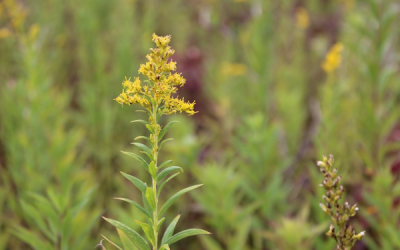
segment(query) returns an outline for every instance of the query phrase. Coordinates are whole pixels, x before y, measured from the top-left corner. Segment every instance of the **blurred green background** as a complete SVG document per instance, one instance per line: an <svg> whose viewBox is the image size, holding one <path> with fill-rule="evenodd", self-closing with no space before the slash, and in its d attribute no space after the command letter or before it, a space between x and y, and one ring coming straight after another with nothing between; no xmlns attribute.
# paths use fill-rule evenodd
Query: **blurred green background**
<svg viewBox="0 0 400 250"><path fill-rule="evenodd" d="M112 198L126 197L136 201L141 196L118 172L122 171L142 177L146 176L131 158L121 155L120 150L134 151L130 144L136 136L144 134L146 130L129 122L142 115L130 107L121 108L113 99L121 92L121 83L125 76L133 78L152 44L150 34L172 35L171 46L177 51L174 57L187 82L178 95L195 102L199 113L192 117L173 116L180 121L169 132L174 141L165 147L162 157L172 159L186 171L166 191L168 197L183 187L204 182L204 187L181 199L170 210L166 220L182 210L182 219L176 231L192 227L204 228L214 234L210 237L191 237L173 246L176 250L194 250L335 249L334 243L324 235L331 220L320 211L319 204L323 190L317 186L322 179L314 162L325 154L333 153L347 191L346 201L359 204L360 211L352 222L358 231L366 230L366 236L354 249L400 249L400 28L399 0L219 0L0 0L0 250L38 249L79 250L93 249L102 238L100 233L118 243L116 230L101 219L101 215L118 219L139 230L134 220L142 217L133 207ZM330 48L337 42L344 44L339 68L327 73L321 67ZM113 249L111 245L104 243L108 250Z"/></svg>

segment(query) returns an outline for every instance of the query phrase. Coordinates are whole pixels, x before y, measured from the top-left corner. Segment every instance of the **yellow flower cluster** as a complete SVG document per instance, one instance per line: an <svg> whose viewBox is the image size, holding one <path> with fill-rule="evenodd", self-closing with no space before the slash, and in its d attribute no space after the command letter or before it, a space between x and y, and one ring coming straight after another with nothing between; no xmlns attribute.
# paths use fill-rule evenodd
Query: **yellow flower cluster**
<svg viewBox="0 0 400 250"><path fill-rule="evenodd" d="M137 77L133 83L127 78L123 83L123 92L115 100L119 103L124 105L139 104L151 112L154 107L163 107L162 112L164 114L170 114L178 112L184 112L190 115L195 114L194 107L195 103L185 102L184 99L174 98L173 95L177 92L178 88L184 85L186 80L180 73L171 73L176 70L176 62L168 59L176 52L168 45L172 37L168 36L161 37L153 34L153 40L158 47L150 49L151 53L146 56L148 62L140 65L138 73L142 74L148 77L149 80L142 83Z"/></svg>
<svg viewBox="0 0 400 250"><path fill-rule="evenodd" d="M27 9L23 8L22 5L18 4L16 0L5 0L2 2L0 2L0 17L2 16L2 12L5 12L5 17L7 17L7 20L10 20L13 29L21 29L26 19L28 13Z"/></svg>
<svg viewBox="0 0 400 250"><path fill-rule="evenodd" d="M27 20L28 10L15 0L4 0L2 3L0 0L0 39L11 37L16 37L25 42L31 42L35 41L40 29L40 27L36 24L31 25L28 32L26 31L25 27L27 23L26 20Z"/></svg>
<svg viewBox="0 0 400 250"><path fill-rule="evenodd" d="M222 65L221 70L223 75L228 76L241 76L246 74L247 72L247 68L245 64L237 63L226 63Z"/></svg>
<svg viewBox="0 0 400 250"><path fill-rule="evenodd" d="M330 50L326 56L324 63L322 65L323 70L327 73L331 73L339 67L342 59L341 58L341 53L343 49L343 45L340 43L336 43Z"/></svg>
<svg viewBox="0 0 400 250"><path fill-rule="evenodd" d="M298 7L296 11L296 16L297 24L300 28L305 29L309 26L310 21L308 12L307 11L304 7Z"/></svg>
<svg viewBox="0 0 400 250"><path fill-rule="evenodd" d="M122 83L124 88L122 93L115 99L118 103L126 105L134 104L138 104L144 107L148 110L150 110L151 106L149 101L146 98L146 96L151 94L147 86L142 87L142 86L141 82L139 78L135 78L135 81L131 83L130 79L124 79L126 80Z"/></svg>

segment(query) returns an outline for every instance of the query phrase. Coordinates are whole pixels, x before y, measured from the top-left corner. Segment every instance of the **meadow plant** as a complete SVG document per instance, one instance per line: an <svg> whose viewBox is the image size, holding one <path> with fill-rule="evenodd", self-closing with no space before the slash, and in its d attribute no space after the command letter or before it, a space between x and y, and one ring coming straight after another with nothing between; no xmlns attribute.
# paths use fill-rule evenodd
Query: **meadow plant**
<svg viewBox="0 0 400 250"><path fill-rule="evenodd" d="M365 231L355 235L355 230L353 226L348 223L350 218L356 215L358 208L356 204L352 206L350 206L347 201L340 205L339 201L345 191L344 187L340 185L341 177L337 173L337 168L333 168L334 160L333 155L330 155L329 160L325 155L322 161L318 161L317 164L320 168L320 171L325 175L321 185L326 191L326 195L322 195L326 204L320 203L320 206L324 213L331 216L333 222L330 226L329 230L326 235L333 238L336 241L338 250L350 250L358 240L362 239L365 233Z"/></svg>
<svg viewBox="0 0 400 250"><path fill-rule="evenodd" d="M168 166L174 161L168 160L160 164L158 160L159 153L164 143L173 139L163 139L169 128L176 120L169 123L162 127L159 123L161 117L179 112L194 115L194 103L187 102L174 96L179 88L185 84L186 80L180 73L171 73L176 70L176 62L168 59L176 52L169 46L170 36L160 37L153 33L153 40L158 47L150 49L151 53L147 55L148 63L140 65L139 73L147 76L148 80L142 82L138 77L132 82L127 78L123 83L123 91L115 100L122 105L138 104L143 107L148 116L148 121L142 120L131 121L144 124L150 132L149 136L139 136L134 140L146 140L149 146L136 142L132 144L139 148L144 155L149 159L148 161L136 154L128 152L123 153L135 158L140 164L151 176L151 183L149 187L144 181L125 173L121 173L140 190L142 194L143 206L132 200L121 198L117 199L131 203L147 217L147 222L135 221L141 227L153 250L169 250L171 244L190 236L201 234L209 234L209 232L199 229L188 229L173 235L175 227L180 217L180 214L172 221L166 230L160 242L159 237L160 228L166 218L162 216L178 197L203 185L195 185L181 190L168 199L161 207L159 203L161 192L166 183L183 171L181 167L175 166ZM103 218L116 227L123 245L124 249L130 249L151 250L150 246L142 236L124 224L115 220ZM118 248L123 249L115 244L104 237L108 241ZM104 249L106 248L100 243L99 245Z"/></svg>

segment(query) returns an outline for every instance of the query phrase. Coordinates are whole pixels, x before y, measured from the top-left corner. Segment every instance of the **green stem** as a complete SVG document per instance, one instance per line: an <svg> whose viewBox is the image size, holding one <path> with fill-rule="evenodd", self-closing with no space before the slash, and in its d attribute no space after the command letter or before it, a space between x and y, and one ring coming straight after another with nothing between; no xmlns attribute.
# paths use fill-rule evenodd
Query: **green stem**
<svg viewBox="0 0 400 250"><path fill-rule="evenodd" d="M152 176L152 184L154 195L155 195L156 207L155 211L153 213L153 229L155 240L153 248L153 250L157 250L158 248L158 233L157 229L158 223L158 198L156 194L157 194L157 183L156 179ZM153 133L154 138L153 147L152 154L153 152L153 158L156 169L157 169L158 149L158 136L159 132L157 128L158 123L157 122L157 112L158 108L157 105L153 107L153 112L152 112L154 135Z"/></svg>

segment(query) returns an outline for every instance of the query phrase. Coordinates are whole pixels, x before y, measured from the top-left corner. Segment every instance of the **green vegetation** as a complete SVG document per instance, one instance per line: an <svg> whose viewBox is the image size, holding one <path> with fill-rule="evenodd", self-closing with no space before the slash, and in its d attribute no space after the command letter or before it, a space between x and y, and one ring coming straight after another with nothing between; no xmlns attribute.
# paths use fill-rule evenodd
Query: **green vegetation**
<svg viewBox="0 0 400 250"><path fill-rule="evenodd" d="M323 212L319 204L327 190L321 187L321 172L315 163L323 153L335 154L335 167L342 176L341 184L346 191L341 199L361 208L349 222L357 233L365 230L365 236L354 244L354 250L400 249L400 204L400 111L400 39L398 0L311 0L307 1L215 0L184 1L180 0L91 0L81 1L44 0L40 1L2 0L0 7L0 250L36 249L79 250L93 249L105 237L98 249L117 249L111 242L126 249L136 249L128 235L101 218L117 221L146 238L143 228L151 226L149 245L161 249L163 234L181 213L173 231L180 232L192 228L203 228L213 235L186 238L174 243L171 250L229 250L306 249L331 250L337 248L337 242L324 234L333 220ZM177 94L169 96L167 108L178 107L191 116L180 114L163 115L161 119L149 120L154 111L134 112L144 100L125 100L134 105L122 108L114 100L121 91L121 78L135 75L150 47L153 33L172 36L170 44L176 51L170 59L177 64L182 75L177 76ZM185 171L163 186L160 196L153 198L158 209L141 205L149 187L155 195L163 183L120 150L140 157L157 167L170 159ZM197 183L205 185L177 200L160 215L163 204L177 192ZM155 137L165 126L170 128L163 138L175 138L163 144L155 162ZM120 172L146 182L146 190L134 187ZM136 138L151 133L153 138L143 139L139 148L129 144ZM149 126L142 126L130 120L149 121ZM134 78L125 82L127 87L137 85ZM151 160L139 152L148 150ZM145 63L140 73L149 73ZM153 187L152 178L161 185ZM175 70L168 60L168 70ZM164 223L154 230L164 216ZM180 77L187 79L183 87ZM141 86L152 84L143 80Z"/></svg>

